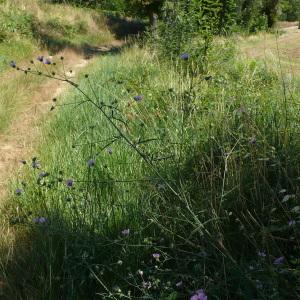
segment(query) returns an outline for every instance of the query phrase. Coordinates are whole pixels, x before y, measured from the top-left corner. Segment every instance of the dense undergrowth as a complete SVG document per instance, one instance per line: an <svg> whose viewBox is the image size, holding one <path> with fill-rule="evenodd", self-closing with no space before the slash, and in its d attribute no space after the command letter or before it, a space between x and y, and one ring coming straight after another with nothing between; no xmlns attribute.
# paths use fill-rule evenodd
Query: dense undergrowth
<svg viewBox="0 0 300 300"><path fill-rule="evenodd" d="M187 299L193 295L198 299L220 299L297 299L299 295L299 205L299 133L297 101L299 83L290 81L267 69L266 65L255 61L237 60L231 43L218 39L208 50L204 68L200 57L184 54L172 64L146 48L133 47L116 56L109 56L98 59L88 72L90 76L83 76L74 92L54 102L56 116L45 128L45 138L35 158L24 163L24 173L16 184L16 193L9 206L8 218L16 232L16 242L2 248L1 270L7 299L129 299Z"/></svg>

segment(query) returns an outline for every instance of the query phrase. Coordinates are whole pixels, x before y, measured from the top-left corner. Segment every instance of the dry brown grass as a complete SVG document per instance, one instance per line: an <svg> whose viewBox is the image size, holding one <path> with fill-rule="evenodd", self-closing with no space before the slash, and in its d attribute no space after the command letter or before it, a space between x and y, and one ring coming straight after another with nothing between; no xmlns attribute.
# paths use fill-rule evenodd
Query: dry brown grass
<svg viewBox="0 0 300 300"><path fill-rule="evenodd" d="M291 26L281 30L278 34L274 33L259 33L259 34L247 37L237 37L237 43L239 46L241 55L253 59L257 59L264 60L268 65L270 67L274 69L278 69L280 63L285 73L289 73L300 74L300 30L296 26Z"/></svg>

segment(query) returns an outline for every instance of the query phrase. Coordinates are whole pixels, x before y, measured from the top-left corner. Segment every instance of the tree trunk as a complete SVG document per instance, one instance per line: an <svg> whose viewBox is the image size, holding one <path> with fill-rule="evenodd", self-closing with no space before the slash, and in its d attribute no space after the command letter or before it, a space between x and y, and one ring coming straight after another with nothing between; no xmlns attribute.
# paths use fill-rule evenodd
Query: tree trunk
<svg viewBox="0 0 300 300"><path fill-rule="evenodd" d="M157 26L158 16L156 13L151 11L149 14L149 19L150 25L152 29L156 29Z"/></svg>
<svg viewBox="0 0 300 300"><path fill-rule="evenodd" d="M265 9L265 13L267 17L268 27L271 28L275 23L278 11L277 12L278 8L279 0L267 0L266 2Z"/></svg>

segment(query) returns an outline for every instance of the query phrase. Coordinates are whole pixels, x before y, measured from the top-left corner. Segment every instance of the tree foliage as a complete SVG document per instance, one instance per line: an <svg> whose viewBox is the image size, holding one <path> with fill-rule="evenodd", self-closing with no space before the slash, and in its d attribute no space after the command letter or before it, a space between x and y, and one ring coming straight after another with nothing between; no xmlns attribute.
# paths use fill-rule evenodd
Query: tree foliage
<svg viewBox="0 0 300 300"><path fill-rule="evenodd" d="M161 16L166 7L174 6L179 7L186 13L193 13L198 19L199 26L206 26L207 23L214 24L216 32L221 33L227 32L235 25L253 32L273 26L278 16L278 13L281 12L281 19L291 20L295 20L299 18L299 14L300 5L299 0L49 0L52 2L66 2L81 5L96 7L106 10L111 10L123 13L130 16L145 18L146 17L150 19L150 23L154 23L157 15ZM209 23L206 19L210 19Z"/></svg>
<svg viewBox="0 0 300 300"><path fill-rule="evenodd" d="M280 3L279 7L280 9L280 18L281 20L290 21L299 21L300 19L300 1L298 0L281 0Z"/></svg>

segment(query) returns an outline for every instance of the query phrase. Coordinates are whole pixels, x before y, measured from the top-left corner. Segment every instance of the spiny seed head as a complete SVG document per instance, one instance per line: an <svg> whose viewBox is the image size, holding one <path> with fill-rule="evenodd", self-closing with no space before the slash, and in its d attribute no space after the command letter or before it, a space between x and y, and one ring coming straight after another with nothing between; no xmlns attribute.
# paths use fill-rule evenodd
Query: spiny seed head
<svg viewBox="0 0 300 300"><path fill-rule="evenodd" d="M39 161L38 163L37 159L33 159L32 162L32 168L37 169L39 169L41 167Z"/></svg>
<svg viewBox="0 0 300 300"><path fill-rule="evenodd" d="M59 58L62 60L64 60L64 57L62 56Z"/></svg>
<svg viewBox="0 0 300 300"><path fill-rule="evenodd" d="M20 163L24 165L26 165L27 161L26 163L26 160L20 160Z"/></svg>
<svg viewBox="0 0 300 300"><path fill-rule="evenodd" d="M38 61L43 62L44 58L44 56L38 56L37 59Z"/></svg>
<svg viewBox="0 0 300 300"><path fill-rule="evenodd" d="M15 61L11 61L10 64L10 65L12 68L16 68L16 62Z"/></svg>
<svg viewBox="0 0 300 300"><path fill-rule="evenodd" d="M17 188L15 191L16 195L20 196L23 192L23 190L21 188Z"/></svg>
<svg viewBox="0 0 300 300"><path fill-rule="evenodd" d="M74 182L73 179L67 179L66 182L66 186L69 187L73 187Z"/></svg>
<svg viewBox="0 0 300 300"><path fill-rule="evenodd" d="M52 101L55 102L57 101L57 98L53 98Z"/></svg>
<svg viewBox="0 0 300 300"><path fill-rule="evenodd" d="M43 61L43 63L47 65L51 65L51 62L49 58L45 58Z"/></svg>
<svg viewBox="0 0 300 300"><path fill-rule="evenodd" d="M85 78L88 78L90 76L87 74L85 74Z"/></svg>
<svg viewBox="0 0 300 300"><path fill-rule="evenodd" d="M39 175L40 178L44 178L50 175L48 174L50 173L45 172L41 172Z"/></svg>
<svg viewBox="0 0 300 300"><path fill-rule="evenodd" d="M31 62L29 63L34 64L34 61L32 60L29 61Z"/></svg>
<svg viewBox="0 0 300 300"><path fill-rule="evenodd" d="M87 163L89 167L91 167L95 166L95 160L94 159L90 159L90 161L89 159Z"/></svg>
<svg viewBox="0 0 300 300"><path fill-rule="evenodd" d="M51 106L50 111L53 111L55 108L55 106Z"/></svg>
<svg viewBox="0 0 300 300"><path fill-rule="evenodd" d="M54 76L57 74L54 72L50 73Z"/></svg>
<svg viewBox="0 0 300 300"><path fill-rule="evenodd" d="M138 96L134 96L134 100L138 102L142 100L143 98L143 96L141 95L136 95Z"/></svg>
<svg viewBox="0 0 300 300"><path fill-rule="evenodd" d="M188 53L182 53L180 56L181 59L184 60L188 60L190 56Z"/></svg>

